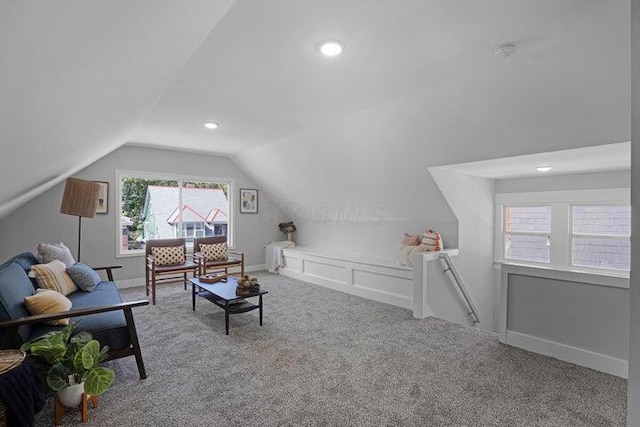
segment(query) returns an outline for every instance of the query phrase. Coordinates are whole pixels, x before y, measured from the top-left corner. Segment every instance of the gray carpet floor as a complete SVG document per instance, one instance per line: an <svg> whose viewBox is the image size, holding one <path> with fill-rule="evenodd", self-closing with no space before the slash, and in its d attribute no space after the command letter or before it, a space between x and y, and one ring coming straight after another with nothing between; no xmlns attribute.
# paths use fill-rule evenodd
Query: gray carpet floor
<svg viewBox="0 0 640 427"><path fill-rule="evenodd" d="M139 381L133 357L107 363L116 370L116 382L100 399L99 408L90 410L89 426L534 426L624 426L626 410L626 380L501 344L495 334L431 318L417 321L409 310L366 300L281 276L259 272L260 284L271 293L265 296L265 324L260 328L256 311L231 316L230 336L224 335L224 312L206 300L199 300L196 313L191 310L191 294L179 285L163 285L158 292L158 305L134 310L149 378ZM37 416L37 426L52 425L52 402ZM126 301L145 297L142 287L121 291ZM63 425L80 425L79 411L66 413Z"/></svg>

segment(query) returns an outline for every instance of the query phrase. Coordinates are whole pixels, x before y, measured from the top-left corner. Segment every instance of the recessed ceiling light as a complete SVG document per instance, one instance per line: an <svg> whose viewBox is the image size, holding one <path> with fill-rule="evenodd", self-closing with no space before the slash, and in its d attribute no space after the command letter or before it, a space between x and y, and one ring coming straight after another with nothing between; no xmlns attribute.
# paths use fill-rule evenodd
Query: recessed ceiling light
<svg viewBox="0 0 640 427"><path fill-rule="evenodd" d="M328 57L334 57L340 55L343 50L343 46L339 43L334 41L329 41L321 44L319 48L320 52L324 55Z"/></svg>
<svg viewBox="0 0 640 427"><path fill-rule="evenodd" d="M546 166L540 166L536 167L536 170L539 172L547 172L551 170L553 168L550 166L544 165Z"/></svg>
<svg viewBox="0 0 640 427"><path fill-rule="evenodd" d="M219 127L218 123L212 122L205 122L204 125L207 129L217 129Z"/></svg>

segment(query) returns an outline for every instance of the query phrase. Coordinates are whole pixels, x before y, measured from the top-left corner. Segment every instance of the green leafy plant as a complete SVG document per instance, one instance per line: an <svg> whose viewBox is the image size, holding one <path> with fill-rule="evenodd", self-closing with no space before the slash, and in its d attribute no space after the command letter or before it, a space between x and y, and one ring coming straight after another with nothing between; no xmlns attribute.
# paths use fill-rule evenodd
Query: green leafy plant
<svg viewBox="0 0 640 427"><path fill-rule="evenodd" d="M84 383L84 391L90 395L98 395L104 393L113 383L115 373L112 369L99 366L99 363L106 359L109 348L105 346L101 347L99 342L93 338L89 332L82 331L72 336L73 330L78 322L70 324L61 330L49 332L35 340L22 345L21 350L28 351L39 364L44 366L46 373L46 382L53 391L57 391L74 384Z"/></svg>

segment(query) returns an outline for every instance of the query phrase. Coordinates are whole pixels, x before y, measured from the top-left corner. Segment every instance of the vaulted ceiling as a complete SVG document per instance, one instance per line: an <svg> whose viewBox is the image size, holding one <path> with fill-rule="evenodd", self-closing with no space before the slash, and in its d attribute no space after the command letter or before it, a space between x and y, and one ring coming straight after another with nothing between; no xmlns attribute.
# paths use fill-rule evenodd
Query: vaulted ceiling
<svg viewBox="0 0 640 427"><path fill-rule="evenodd" d="M127 142L230 156L282 204L296 206L336 200L377 201L400 185L419 193L428 166L467 162L629 141L630 125L629 0L468 0L450 1L428 0L290 0L72 1L26 1L0 3L0 136L4 153L0 160L0 218L35 195ZM330 38L344 43L344 53L336 58L323 58L317 51L318 44ZM517 54L506 59L494 56L493 47L506 42L516 45ZM218 130L208 130L201 125L207 120L220 123Z"/></svg>

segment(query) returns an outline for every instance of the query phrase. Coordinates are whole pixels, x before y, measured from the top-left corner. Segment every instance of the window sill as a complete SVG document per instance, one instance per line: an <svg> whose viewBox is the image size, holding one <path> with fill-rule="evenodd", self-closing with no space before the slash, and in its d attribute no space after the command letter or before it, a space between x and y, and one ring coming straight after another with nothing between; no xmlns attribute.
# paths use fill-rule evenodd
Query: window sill
<svg viewBox="0 0 640 427"><path fill-rule="evenodd" d="M505 268L514 273L520 273L560 280L565 280L619 288L629 288L629 273L609 270L580 269L563 266L541 265L528 263L494 260L494 268L499 269Z"/></svg>

